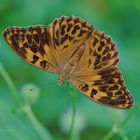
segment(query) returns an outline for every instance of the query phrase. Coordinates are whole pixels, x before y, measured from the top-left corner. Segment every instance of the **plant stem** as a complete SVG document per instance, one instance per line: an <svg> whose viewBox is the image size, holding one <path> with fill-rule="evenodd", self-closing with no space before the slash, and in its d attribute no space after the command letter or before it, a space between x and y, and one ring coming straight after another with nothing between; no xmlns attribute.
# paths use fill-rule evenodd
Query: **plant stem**
<svg viewBox="0 0 140 140"><path fill-rule="evenodd" d="M74 130L73 132L74 128L75 119L76 111L76 96L74 90L75 90L72 86L71 90L72 96L72 115L71 124L69 132L69 139L71 140L75 139L73 138L74 134Z"/></svg>
<svg viewBox="0 0 140 140"><path fill-rule="evenodd" d="M39 122L33 113L29 104L26 104L23 109L23 110L26 114L28 117L28 118L31 122L34 128L36 129L37 133L39 133L39 134L41 138L41 140L52 140L52 136L50 134L47 130L48 129L45 129L41 126Z"/></svg>
<svg viewBox="0 0 140 140"><path fill-rule="evenodd" d="M0 64L0 73L3 78L11 91L11 92L19 105L23 105L23 101L21 97L20 97L16 88L13 82L8 74L1 63Z"/></svg>
<svg viewBox="0 0 140 140"><path fill-rule="evenodd" d="M23 107L23 110L26 114L31 123L34 127L34 128L39 134L42 139L43 140L52 140L52 138L49 132L43 128L33 113L29 104L24 103L24 102L18 93L18 92L13 82L8 74L1 63L0 64L0 73L7 84L11 91L11 92L16 100L18 104L22 109Z"/></svg>
<svg viewBox="0 0 140 140"><path fill-rule="evenodd" d="M102 139L103 140L110 140L115 134L120 132L124 127L130 119L135 113L135 111L136 113L139 108L139 105L136 106L136 107L132 109L132 110L127 116L117 127L117 132L113 131L113 127Z"/></svg>

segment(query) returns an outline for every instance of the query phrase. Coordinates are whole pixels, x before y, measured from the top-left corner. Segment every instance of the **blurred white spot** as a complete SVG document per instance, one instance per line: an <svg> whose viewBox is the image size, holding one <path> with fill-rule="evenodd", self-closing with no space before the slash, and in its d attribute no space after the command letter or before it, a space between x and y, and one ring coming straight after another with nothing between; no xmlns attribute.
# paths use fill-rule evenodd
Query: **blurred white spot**
<svg viewBox="0 0 140 140"><path fill-rule="evenodd" d="M21 90L21 93L24 99L27 103L35 103L39 97L40 93L40 91L38 87L34 84L27 84L23 86Z"/></svg>
<svg viewBox="0 0 140 140"><path fill-rule="evenodd" d="M60 120L60 126L62 131L66 133L68 133L69 132L72 120L72 113L73 113L71 109L69 109L66 114L65 112L64 112L61 117ZM72 130L78 133L82 131L86 127L86 123L84 117L80 112L76 111L74 122L74 128L73 129L75 130Z"/></svg>

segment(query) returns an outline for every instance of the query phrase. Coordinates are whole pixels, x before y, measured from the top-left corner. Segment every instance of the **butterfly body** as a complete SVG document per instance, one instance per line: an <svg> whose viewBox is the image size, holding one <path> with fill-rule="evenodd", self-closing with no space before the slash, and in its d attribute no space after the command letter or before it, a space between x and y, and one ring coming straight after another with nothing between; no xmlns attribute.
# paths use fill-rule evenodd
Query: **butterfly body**
<svg viewBox="0 0 140 140"><path fill-rule="evenodd" d="M85 49L84 46L80 46L74 53L72 57L70 59L65 65L63 69L60 74L60 76L58 80L58 84L60 85L64 83L71 78L73 72L76 66L76 65L83 54Z"/></svg>
<svg viewBox="0 0 140 140"><path fill-rule="evenodd" d="M30 64L44 70L45 71L57 74L59 75L58 82L60 85L64 83L68 80L83 94L92 100L103 105L109 106L114 108L127 109L133 107L134 102L132 96L126 87L124 81L123 77L117 65L119 59L118 55L118 51L113 40L108 35L103 32L96 29L85 21L77 17L72 16L68 17L63 16L63 17L54 20L51 24L47 26L43 25L31 26L27 28L23 27L10 27L4 30L3 34L7 42L14 51L24 60Z"/></svg>

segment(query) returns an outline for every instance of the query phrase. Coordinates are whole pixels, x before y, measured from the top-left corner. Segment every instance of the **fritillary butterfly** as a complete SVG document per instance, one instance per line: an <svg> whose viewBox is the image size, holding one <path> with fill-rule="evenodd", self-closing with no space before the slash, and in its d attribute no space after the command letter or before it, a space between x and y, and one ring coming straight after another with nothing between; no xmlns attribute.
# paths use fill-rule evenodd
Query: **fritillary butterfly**
<svg viewBox="0 0 140 140"><path fill-rule="evenodd" d="M54 20L51 24L47 26L41 25L35 26L31 26L27 28L23 27L10 27L4 30L3 34L7 42L16 53L23 59L27 62L35 66L48 72L59 74L58 84L62 84L69 80L79 91L92 100L98 103L112 107L117 108L125 109L133 107L133 98L130 93L127 89L124 82L122 75L117 65L119 60L118 55L118 51L115 46L115 44L109 36L103 32L96 29L85 21L79 18L73 16L69 17L62 17Z"/></svg>

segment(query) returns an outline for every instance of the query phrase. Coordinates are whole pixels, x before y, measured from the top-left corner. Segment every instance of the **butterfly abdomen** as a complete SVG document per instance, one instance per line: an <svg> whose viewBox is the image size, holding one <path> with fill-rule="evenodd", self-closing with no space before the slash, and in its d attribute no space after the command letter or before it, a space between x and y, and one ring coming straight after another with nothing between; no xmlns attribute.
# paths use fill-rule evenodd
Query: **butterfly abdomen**
<svg viewBox="0 0 140 140"><path fill-rule="evenodd" d="M60 78L58 79L58 83L61 84L65 83L65 81L70 79L75 68L77 63L83 54L85 49L85 46L83 45L79 47L76 51L75 53L74 51L74 53L70 59L65 65L63 69L60 74Z"/></svg>

